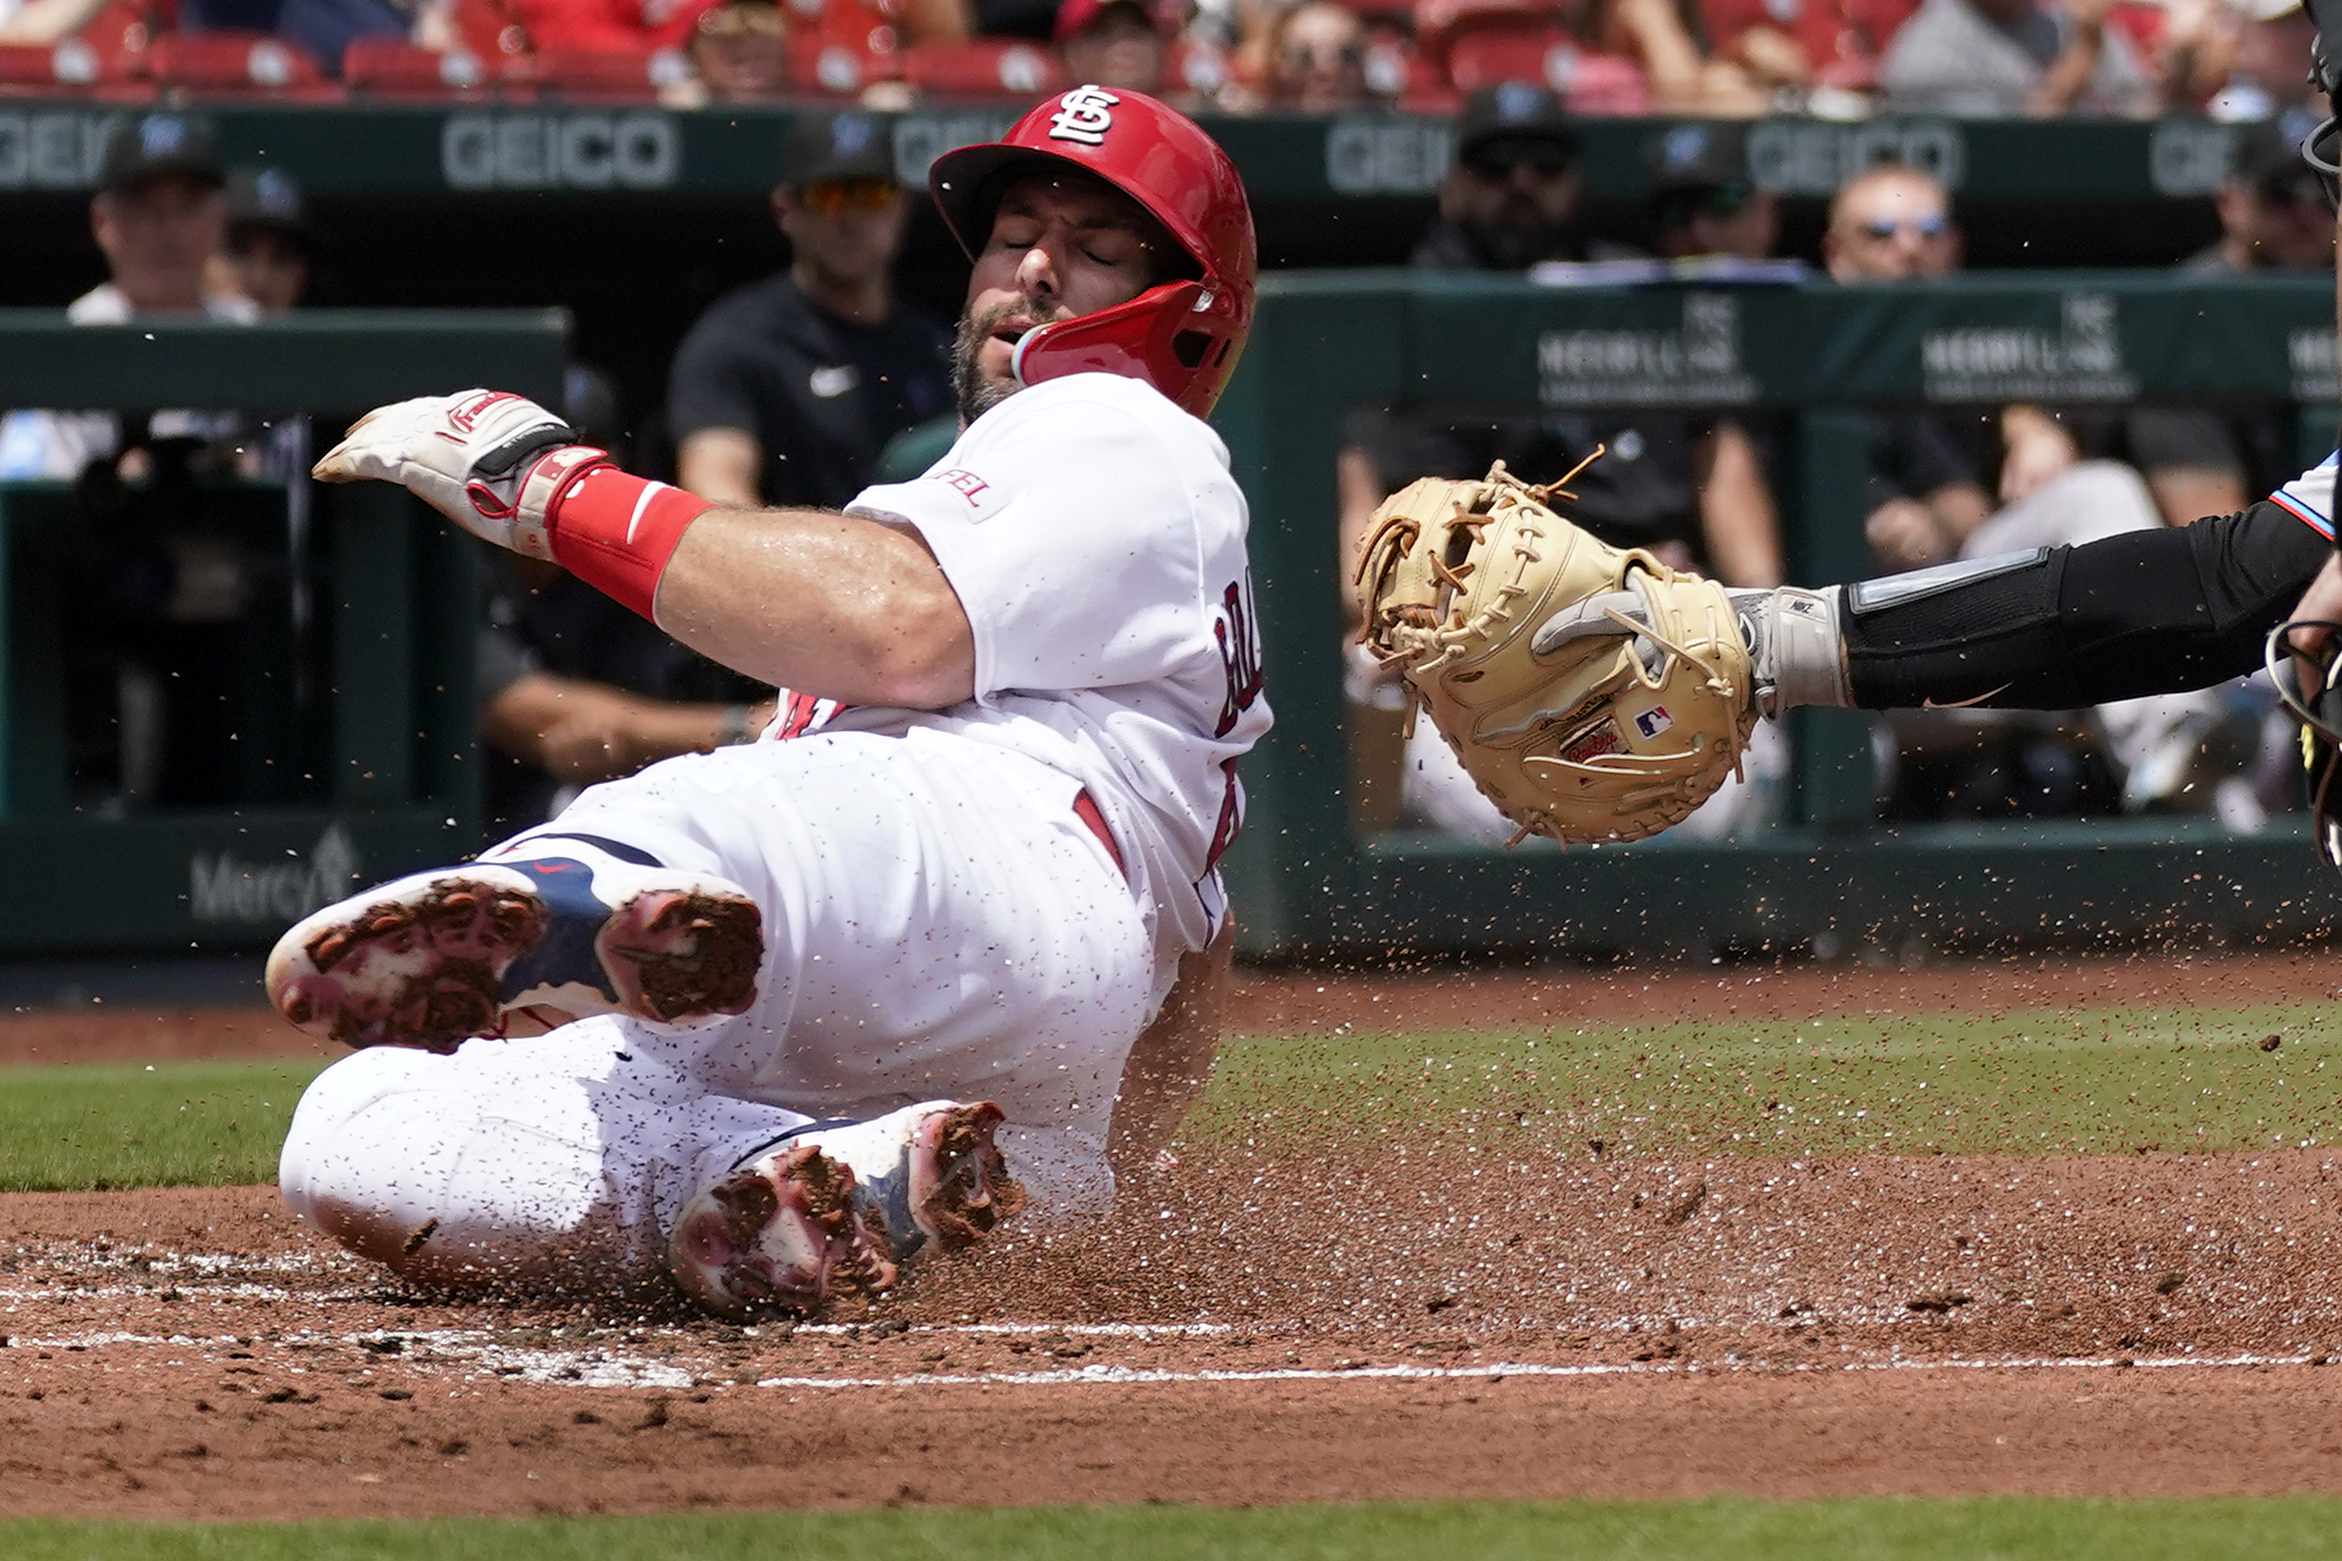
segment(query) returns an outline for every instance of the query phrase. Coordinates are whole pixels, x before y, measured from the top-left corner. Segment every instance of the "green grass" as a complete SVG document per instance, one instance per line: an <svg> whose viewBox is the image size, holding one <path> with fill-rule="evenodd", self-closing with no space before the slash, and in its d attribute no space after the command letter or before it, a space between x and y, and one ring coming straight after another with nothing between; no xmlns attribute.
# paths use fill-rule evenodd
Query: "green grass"
<svg viewBox="0 0 2342 1561"><path fill-rule="evenodd" d="M704 1561L881 1556L897 1561L1198 1561L1221 1557L1344 1558L1466 1556L1478 1561L1602 1558L1606 1561L1729 1558L1734 1561L2220 1561L2333 1555L2342 1520L2342 1498L2290 1497L2256 1500L1868 1499L1775 1503L1730 1497L1689 1502L1413 1503L1236 1510L1164 1506L963 1511L926 1510L515 1520L196 1525L0 1521L0 1552L20 1561L182 1561L341 1561L352 1558Z"/></svg>
<svg viewBox="0 0 2342 1561"><path fill-rule="evenodd" d="M1249 1140L1263 1148L1354 1138L1362 1129L1398 1125L1536 1152L1602 1141L1611 1153L1664 1155L1849 1153L2222 1151L2342 1143L2342 1018L2304 1006L2193 1010L2163 1018L2135 1009L1838 1018L1802 1023L1701 1023L1405 1035L1369 1032L1303 1039L1241 1037L1230 1041L1185 1136L1201 1145ZM0 1073L0 1191L270 1182L291 1107L321 1062L270 1061L18 1067Z"/></svg>
<svg viewBox="0 0 2342 1561"><path fill-rule="evenodd" d="M10 1068L0 1072L0 1191L81 1190L172 1185L236 1185L274 1182L279 1149L299 1093L324 1064L315 1061L253 1060L187 1063L74 1065Z"/></svg>
<svg viewBox="0 0 2342 1561"><path fill-rule="evenodd" d="M1271 1143L1353 1135L1362 1124L1402 1124L1571 1145L1599 1139L1615 1152L1650 1154L1924 1152L2108 1153L2141 1150L2234 1150L2342 1142L2342 1017L2301 1004L2154 1015L2136 1008L1973 1015L1864 1016L1803 1022L1690 1024L1405 1036L1368 1032L1303 1040L1237 1038L1224 1049L1213 1086L1190 1121L1187 1136L1198 1141Z"/></svg>

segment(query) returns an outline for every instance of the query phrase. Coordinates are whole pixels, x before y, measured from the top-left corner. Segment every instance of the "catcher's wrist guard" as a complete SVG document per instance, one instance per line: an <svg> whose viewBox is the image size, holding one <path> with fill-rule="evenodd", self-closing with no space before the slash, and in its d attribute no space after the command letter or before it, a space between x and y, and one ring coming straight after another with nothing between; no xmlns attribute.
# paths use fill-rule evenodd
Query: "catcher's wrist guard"
<svg viewBox="0 0 2342 1561"><path fill-rule="evenodd" d="M1854 705L1839 619L1841 591L1834 587L1818 592L1793 587L1764 590L1738 590L1726 592L1735 607L1739 627L1753 664L1758 709L1769 718L1803 705L1849 708Z"/></svg>
<svg viewBox="0 0 2342 1561"><path fill-rule="evenodd" d="M1402 672L1411 702L1424 707L1483 793L1527 833L1573 842L1640 839L1684 818L1734 772L1756 719L1755 678L1733 603L1719 584L1669 569L1648 552L1612 549L1555 512L1546 501L1562 489L1523 485L1499 464L1481 481L1421 480L1394 495L1379 508L1357 570L1368 648Z"/></svg>

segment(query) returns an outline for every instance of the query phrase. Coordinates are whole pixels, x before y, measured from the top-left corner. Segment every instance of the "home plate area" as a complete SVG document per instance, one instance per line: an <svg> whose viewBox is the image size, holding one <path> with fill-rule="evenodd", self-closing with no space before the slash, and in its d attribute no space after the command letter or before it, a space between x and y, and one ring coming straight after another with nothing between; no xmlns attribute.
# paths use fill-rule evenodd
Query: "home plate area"
<svg viewBox="0 0 2342 1561"><path fill-rule="evenodd" d="M1425 1497L2024 1491L2128 1494L2342 1489L2342 1317L2337 1155L2320 1149L2195 1156L1620 1159L1525 1157L1428 1131L1278 1159L1237 1147L1199 1153L1126 1189L1114 1217L1070 1228L1017 1230L922 1272L857 1317L737 1327L671 1308L453 1300L412 1291L290 1222L267 1187L0 1198L0 1513L217 1517L1168 1500L1237 1503Z"/></svg>

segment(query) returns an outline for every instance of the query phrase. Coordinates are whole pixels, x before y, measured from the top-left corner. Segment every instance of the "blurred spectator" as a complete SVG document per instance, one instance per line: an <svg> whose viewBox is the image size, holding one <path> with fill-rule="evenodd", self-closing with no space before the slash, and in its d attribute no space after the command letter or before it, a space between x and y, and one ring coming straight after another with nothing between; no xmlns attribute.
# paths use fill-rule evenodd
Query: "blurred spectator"
<svg viewBox="0 0 2342 1561"><path fill-rule="evenodd" d="M842 507L867 481L888 437L950 408L948 331L896 300L891 274L909 215L909 200L897 182L891 119L859 111L806 115L792 128L782 150L782 182L771 198L776 217L793 250L789 270L720 298L697 322L679 349L670 374L668 416L682 486L720 503Z"/></svg>
<svg viewBox="0 0 2342 1561"><path fill-rule="evenodd" d="M0 46L49 46L80 31L103 9L108 0L0 0Z"/></svg>
<svg viewBox="0 0 2342 1561"><path fill-rule="evenodd" d="M1528 83L1509 83L1473 94L1457 123L1453 162L1438 190L1438 215L1413 253L1412 264L1437 269L1523 270L1540 261L1615 257L1594 255L1577 222L1583 187L1578 136L1559 98Z"/></svg>
<svg viewBox="0 0 2342 1561"><path fill-rule="evenodd" d="M1336 0L1305 0L1276 13L1269 32L1269 100L1277 107L1311 113L1336 112L1365 104L1370 97L1365 70L1366 30L1358 15Z"/></svg>
<svg viewBox="0 0 2342 1561"><path fill-rule="evenodd" d="M1168 9L1129 0L1062 0L1053 29L1069 81L1157 94L1164 91L1171 38L1177 26Z"/></svg>
<svg viewBox="0 0 2342 1561"><path fill-rule="evenodd" d="M2299 0L2237 0L2231 13L2236 19L2236 30L2227 52L2227 78L2212 95L2205 110L2213 117L2234 122L2255 122L2276 118L2288 111L2314 107L2304 65L2317 29Z"/></svg>
<svg viewBox="0 0 2342 1561"><path fill-rule="evenodd" d="M1673 127L1651 143L1648 158L1652 177L1650 203L1654 251L1664 257L1724 256L1754 260L1773 257L1779 238L1778 202L1772 192L1758 188L1749 174L1746 128L1731 123L1694 123Z"/></svg>
<svg viewBox="0 0 2342 1561"><path fill-rule="evenodd" d="M700 107L712 102L758 101L779 97L789 89L787 12L774 0L723 0L700 13L683 48L692 75L660 93L662 102L672 108Z"/></svg>
<svg viewBox="0 0 2342 1561"><path fill-rule="evenodd" d="M227 208L213 125L205 116L156 111L121 122L109 137L101 157L98 191L91 203L92 232L107 264L109 280L74 300L66 312L76 324L118 324L147 315L202 314L246 324L258 318L258 308L240 294L211 290L206 284L207 263L223 244ZM0 478L76 478L94 461L111 461L127 446L122 418L112 411L17 411L0 420ZM155 411L147 420L151 436L214 443L233 439L240 421L232 411Z"/></svg>
<svg viewBox="0 0 2342 1561"><path fill-rule="evenodd" d="M2133 466L2104 456L2089 459L2065 417L2038 407L2011 404L1992 418L1954 420L1923 411L1872 417L1871 508L1865 528L1880 568L1901 569L2079 543L2166 523L2149 484ZM1887 167L1857 175L1834 199L1823 253L1833 279L1846 284L1938 280L1959 268L1960 246L1943 186L1924 171ZM2203 745L2226 721L2226 704L2217 690L2109 703L2089 712L2096 736L2121 785L2124 811L2225 808L2241 824L2258 822L2249 786L2197 784ZM2016 756L1991 756L1990 766L2014 765L2030 778L2004 784L2022 797L2000 798L2003 780L1954 787L1965 796L1994 792L1993 804L2034 798L2042 775L2074 771L2055 738L2024 714L1962 711L1898 713L1892 725L1901 743L1916 752L1943 741L1948 728L1959 744L1972 744L1979 734L2019 734ZM2187 455L2155 421L2183 415L2134 409L2092 441L2115 449L2127 442L2144 464L2156 459L2142 442L2163 438L2165 450ZM1995 433L1999 450L1997 502L1988 496L1982 473L1991 469ZM2073 419L2088 431L2094 419Z"/></svg>
<svg viewBox="0 0 2342 1561"><path fill-rule="evenodd" d="M1657 112L1741 117L1762 114L1772 106L1769 92L1736 62L1707 57L1677 0L1612 0L1608 7L1590 6L1581 14L1589 20L1580 30L1584 47L1602 53L1628 56L1639 64L1648 80L1652 105Z"/></svg>
<svg viewBox="0 0 2342 1561"><path fill-rule="evenodd" d="M2336 233L2334 216L2317 175L2303 161L2299 147L2320 116L2299 110L2294 114L2239 127L2228 173L2215 199L2223 235L2216 244L2188 260L2181 269L2195 272L2328 271L2333 267Z"/></svg>
<svg viewBox="0 0 2342 1561"><path fill-rule="evenodd" d="M2134 47L2120 30L2107 25L2116 0L1926 0L1888 45L1881 67L1881 88L1888 109L1987 116L2052 115L2070 112L2135 114L2153 111L2157 95Z"/></svg>
<svg viewBox="0 0 2342 1561"><path fill-rule="evenodd" d="M405 38L411 30L412 17L386 0L178 0L177 27L191 33L231 29L271 33L305 51L327 75L338 75L344 51L354 38L379 36Z"/></svg>
<svg viewBox="0 0 2342 1561"><path fill-rule="evenodd" d="M1889 40L1914 9L1917 0L1701 0L1700 13L1711 46L1718 60L1740 66L1759 88L1801 94L1818 87L1863 93L1876 86L1880 59Z"/></svg>
<svg viewBox="0 0 2342 1561"><path fill-rule="evenodd" d="M240 293L253 302L264 315L282 314L299 305L309 282L311 238L299 183L281 169L245 166L231 169L226 186L226 237L210 279L217 290Z"/></svg>

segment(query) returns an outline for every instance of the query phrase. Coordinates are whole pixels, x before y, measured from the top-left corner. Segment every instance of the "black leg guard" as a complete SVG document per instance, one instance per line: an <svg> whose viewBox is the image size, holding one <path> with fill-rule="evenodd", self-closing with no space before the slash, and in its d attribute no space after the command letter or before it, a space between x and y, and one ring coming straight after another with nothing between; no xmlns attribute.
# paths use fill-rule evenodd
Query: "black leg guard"
<svg viewBox="0 0 2342 1561"><path fill-rule="evenodd" d="M1866 606L1863 586L1848 587L1843 626L1851 685L1858 706L1878 709L1971 703L2008 708L2070 709L2139 696L2205 687L2260 668L2263 638L2300 596L2332 551L2331 544L2290 513L2265 501L2242 513L2179 528L2132 532L2076 547L2049 550L2031 561L1913 598Z"/></svg>

